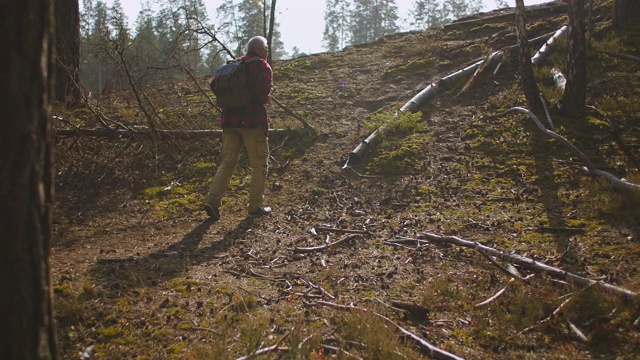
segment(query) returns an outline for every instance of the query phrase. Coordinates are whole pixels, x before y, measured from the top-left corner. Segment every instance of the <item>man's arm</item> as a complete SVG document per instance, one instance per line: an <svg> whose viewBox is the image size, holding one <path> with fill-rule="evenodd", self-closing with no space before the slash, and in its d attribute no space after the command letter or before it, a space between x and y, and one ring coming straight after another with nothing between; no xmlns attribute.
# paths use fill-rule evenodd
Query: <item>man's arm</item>
<svg viewBox="0 0 640 360"><path fill-rule="evenodd" d="M257 98L261 104L268 104L270 101L270 92L272 87L273 81L273 77L272 70L270 66L264 59L258 62L256 67L257 71L255 85Z"/></svg>

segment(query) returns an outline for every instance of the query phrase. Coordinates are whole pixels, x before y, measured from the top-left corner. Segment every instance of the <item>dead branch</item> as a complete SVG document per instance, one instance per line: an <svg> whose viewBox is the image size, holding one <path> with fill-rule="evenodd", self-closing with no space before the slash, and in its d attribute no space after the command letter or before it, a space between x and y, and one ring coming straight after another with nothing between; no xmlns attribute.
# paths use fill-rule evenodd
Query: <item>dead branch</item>
<svg viewBox="0 0 640 360"><path fill-rule="evenodd" d="M520 266L526 269L539 273L544 273L554 278L567 281L570 283L583 287L587 287L597 283L601 285L605 290L622 296L628 298L635 298L639 295L635 292L606 283L601 281L597 281L567 272L561 269L547 265L523 256L515 254L508 254L504 252L481 244L476 242L465 240L455 236L446 236L426 232L422 234L427 240L435 242L451 244L466 247L472 249L479 249L500 259Z"/></svg>
<svg viewBox="0 0 640 360"><path fill-rule="evenodd" d="M534 113L526 109L518 107L514 107L502 113L490 117L488 118L500 117L515 112L523 113L529 116L543 133L543 134L560 142L564 146L574 153L579 158L580 158L584 165L581 169L586 175L588 175L605 178L607 180L614 186L623 190L640 192L640 185L628 182L626 180L618 178L614 175L605 171L597 169L595 166L584 153L563 137L545 128L541 123Z"/></svg>
<svg viewBox="0 0 640 360"><path fill-rule="evenodd" d="M269 352L281 350L280 346L279 348L280 343L290 335L290 332L288 332L277 341L274 345L264 348L259 349L252 353L252 354L238 358L237 360L246 360ZM288 350L288 348L284 349L283 347L283 350Z"/></svg>
<svg viewBox="0 0 640 360"><path fill-rule="evenodd" d="M218 333L216 330L209 328L193 326L193 327L188 328L188 330L197 330L210 332L214 334L219 335L219 331Z"/></svg>
<svg viewBox="0 0 640 360"><path fill-rule="evenodd" d="M425 240L418 239L412 238L401 237L399 238L386 241L395 244L411 242L412 243L416 243L416 246L427 245L429 244L429 242Z"/></svg>
<svg viewBox="0 0 640 360"><path fill-rule="evenodd" d="M584 292L587 289L597 284L598 283L593 283L577 292L572 294L564 301L546 318L541 321L537 324L531 326L523 330L522 333L530 331L549 322L555 318L564 308L580 294Z"/></svg>
<svg viewBox="0 0 640 360"><path fill-rule="evenodd" d="M569 321L568 322L570 328L576 335L580 340L584 342L588 342L589 339L588 338L579 328Z"/></svg>
<svg viewBox="0 0 640 360"><path fill-rule="evenodd" d="M511 278L507 284L500 290L495 294L486 300L482 302L475 305L475 307L482 307L491 304L503 294L505 293L507 288L515 279L516 278Z"/></svg>
<svg viewBox="0 0 640 360"><path fill-rule="evenodd" d="M353 306L346 306L324 301L319 301L311 304L317 304L347 311L359 311L372 314L388 322L393 325L405 335L413 340L424 350L428 351L431 356L438 359L453 360L461 360L463 359L431 344L425 340L405 329L392 320L383 315L364 308Z"/></svg>
<svg viewBox="0 0 640 360"><path fill-rule="evenodd" d="M551 130L555 130L555 126L554 124L549 110L545 99L544 98L544 97L541 92L539 95L541 103L544 109L547 120L549 124Z"/></svg>
<svg viewBox="0 0 640 360"><path fill-rule="evenodd" d="M329 243L324 245L312 247L297 247L293 249L294 254L295 253L309 253L319 251L323 251L331 247L351 240L356 238L360 234L355 234L347 236L344 238L336 241L332 243Z"/></svg>
<svg viewBox="0 0 640 360"><path fill-rule="evenodd" d="M320 291L328 297L332 299L333 299L337 298L334 296L326 290L321 286L317 285L310 281L300 276L297 278L302 281L308 285L312 288L320 290Z"/></svg>
<svg viewBox="0 0 640 360"><path fill-rule="evenodd" d="M78 128L74 129L55 129L55 136L60 137L72 137L76 136L97 137L109 137L130 138L137 137L150 138L154 137L175 139L176 138L188 139L211 138L220 138L222 135L222 130L141 130L119 129L95 129ZM269 129L269 136L279 137L289 135L292 129Z"/></svg>
<svg viewBox="0 0 640 360"><path fill-rule="evenodd" d="M511 266L510 267L506 267L500 264L485 252L480 249L476 249L481 255L490 261L490 262L504 273L509 276L513 278L523 279L522 278L522 277L514 267L510 264L507 264Z"/></svg>
<svg viewBox="0 0 640 360"><path fill-rule="evenodd" d="M348 352L341 348L340 348L325 344L320 345L324 348L328 349L337 353L339 352L344 354L349 357L352 358L360 360L364 360L363 359Z"/></svg>
<svg viewBox="0 0 640 360"><path fill-rule="evenodd" d="M549 316L538 323L529 327L526 328L521 332L524 333L528 332L543 325L549 322L557 316L561 311L563 309L573 300L575 296L573 296L568 298L559 305Z"/></svg>
<svg viewBox="0 0 640 360"><path fill-rule="evenodd" d="M343 233L347 233L364 234L371 235L371 232L366 230L345 229L332 228L328 227L316 227L314 228L318 231L325 231Z"/></svg>
<svg viewBox="0 0 640 360"><path fill-rule="evenodd" d="M305 127L305 128L309 128L313 130L315 130L316 129L312 126L303 118L288 108L279 101L273 97L270 97L272 101L286 112L302 122Z"/></svg>
<svg viewBox="0 0 640 360"><path fill-rule="evenodd" d="M491 58L492 54L488 54L481 64L476 70L471 78L467 82L463 88L459 91L458 96L464 95L466 93L479 81L480 75L484 73L486 69L488 69L491 62Z"/></svg>
<svg viewBox="0 0 640 360"><path fill-rule="evenodd" d="M613 53L605 51L597 51L600 53L605 54L609 56L621 59L634 61L636 62L640 62L640 57L632 55L621 53Z"/></svg>

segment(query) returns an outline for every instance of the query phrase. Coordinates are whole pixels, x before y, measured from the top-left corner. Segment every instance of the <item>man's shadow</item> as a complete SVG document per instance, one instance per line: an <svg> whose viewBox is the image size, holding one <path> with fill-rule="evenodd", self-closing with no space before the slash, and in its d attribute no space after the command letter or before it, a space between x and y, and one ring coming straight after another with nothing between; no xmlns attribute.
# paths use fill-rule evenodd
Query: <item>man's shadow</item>
<svg viewBox="0 0 640 360"><path fill-rule="evenodd" d="M162 283L187 273L192 266L204 263L213 258L216 254L223 253L247 232L253 226L254 218L249 217L239 222L236 228L229 231L218 241L213 242L209 247L197 249L205 235L215 221L210 219L205 220L184 236L179 242L175 243L164 249L139 258L133 257L114 259L100 259L89 271L90 276L95 279L97 284L110 296L117 297L131 289L143 287L154 287Z"/></svg>

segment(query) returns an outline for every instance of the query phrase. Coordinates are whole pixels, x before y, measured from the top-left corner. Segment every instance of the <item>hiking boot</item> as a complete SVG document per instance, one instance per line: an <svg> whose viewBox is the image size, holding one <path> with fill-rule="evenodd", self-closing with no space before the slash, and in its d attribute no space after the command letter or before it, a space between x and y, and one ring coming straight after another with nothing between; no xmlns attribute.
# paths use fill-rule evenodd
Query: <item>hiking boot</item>
<svg viewBox="0 0 640 360"><path fill-rule="evenodd" d="M249 214L250 217L259 217L263 216L270 215L272 211L271 207L259 205L254 211L250 211Z"/></svg>
<svg viewBox="0 0 640 360"><path fill-rule="evenodd" d="M211 219L215 221L219 220L220 216L219 210L211 204L205 203L204 206L204 208L206 212Z"/></svg>

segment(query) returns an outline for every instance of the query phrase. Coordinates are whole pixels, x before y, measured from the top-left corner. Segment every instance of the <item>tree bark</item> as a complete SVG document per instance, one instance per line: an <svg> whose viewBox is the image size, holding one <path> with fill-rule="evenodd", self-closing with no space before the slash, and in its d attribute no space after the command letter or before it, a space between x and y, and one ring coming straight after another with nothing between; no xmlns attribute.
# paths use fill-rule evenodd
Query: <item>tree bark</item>
<svg viewBox="0 0 640 360"><path fill-rule="evenodd" d="M52 175L52 151L49 97L53 85L49 75L52 69L53 2L48 0L22 0L18 1L3 1L0 17L0 48L4 49L0 56L0 109L3 115L0 119L0 141L4 149L0 152L0 173L2 173L0 191L0 233L2 237L2 250L0 254L0 336L0 356L4 359L56 359L56 345L52 311L52 295L49 273L48 252L51 235Z"/></svg>
<svg viewBox="0 0 640 360"><path fill-rule="evenodd" d="M55 23L55 52L56 56L55 61L55 101L59 104L68 107L76 107L81 104L80 83L80 19L78 2L69 0L57 0L54 5Z"/></svg>
<svg viewBox="0 0 640 360"><path fill-rule="evenodd" d="M272 41L275 23L276 4L276 0L272 0L271 5L269 23L269 28L267 36L269 48L272 49ZM272 57L273 51L269 51L268 56L268 61L271 65L272 63Z"/></svg>
<svg viewBox="0 0 640 360"><path fill-rule="evenodd" d="M527 38L526 29L525 7L523 0L516 0L516 30L519 47L519 59L522 77L522 86L527 100L528 106L533 112L537 113L543 108L539 96L539 90L536 83L531 61L530 51Z"/></svg>
<svg viewBox="0 0 640 360"><path fill-rule="evenodd" d="M623 24L629 20L640 17L640 2L637 0L614 0L613 17L613 27L619 27Z"/></svg>
<svg viewBox="0 0 640 360"><path fill-rule="evenodd" d="M585 113L586 95L587 68L584 11L583 0L569 0L568 12L569 14L569 49L567 57L567 80L563 100L563 106L566 115L577 119L583 117Z"/></svg>

